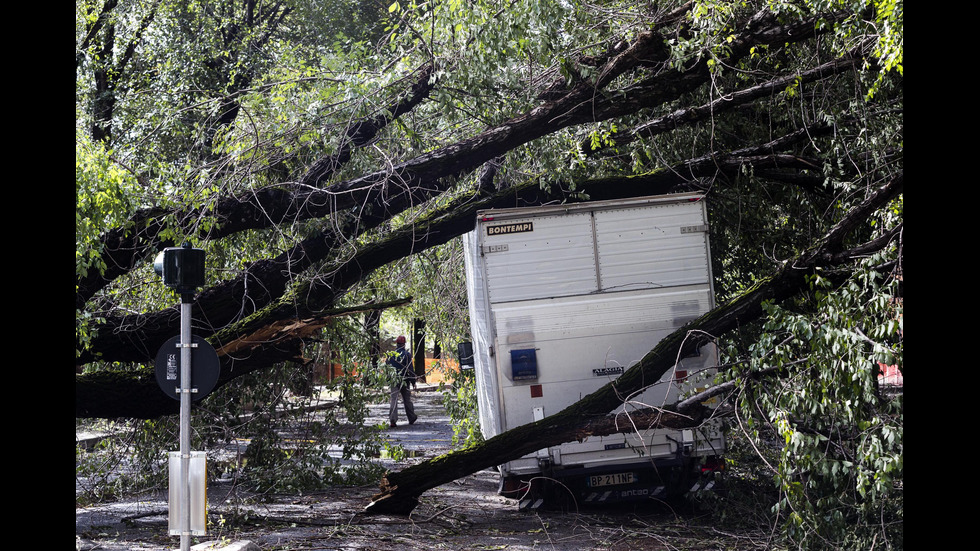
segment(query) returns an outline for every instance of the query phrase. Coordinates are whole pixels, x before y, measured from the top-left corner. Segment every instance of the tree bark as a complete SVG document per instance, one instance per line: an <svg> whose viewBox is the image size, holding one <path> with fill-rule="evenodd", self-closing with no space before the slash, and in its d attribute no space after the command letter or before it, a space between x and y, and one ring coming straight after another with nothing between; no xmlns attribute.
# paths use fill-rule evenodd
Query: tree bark
<svg viewBox="0 0 980 551"><path fill-rule="evenodd" d="M364 314L364 326L370 345L369 353L370 363L373 370L377 370L382 353L382 347L380 339L380 321L383 310L375 309Z"/></svg>

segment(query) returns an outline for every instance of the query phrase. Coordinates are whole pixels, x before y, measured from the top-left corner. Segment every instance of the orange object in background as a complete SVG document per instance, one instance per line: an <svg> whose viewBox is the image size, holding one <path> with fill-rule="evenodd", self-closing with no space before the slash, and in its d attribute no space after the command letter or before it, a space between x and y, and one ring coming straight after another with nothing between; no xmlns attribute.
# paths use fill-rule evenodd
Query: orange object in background
<svg viewBox="0 0 980 551"><path fill-rule="evenodd" d="M425 382L428 384L434 384L443 383L450 384L455 376L459 371L458 361L450 359L444 359L438 360L430 358L426 358L425 362L426 366L425 373L426 373Z"/></svg>
<svg viewBox="0 0 980 551"><path fill-rule="evenodd" d="M458 361L451 359L438 360L430 358L426 358L425 362L426 366L425 371L426 375L425 382L428 384L436 384L441 383L450 384L455 376L459 371ZM328 365L318 364L314 366L314 384L324 384L343 376L343 368L341 364L335 362Z"/></svg>
<svg viewBox="0 0 980 551"><path fill-rule="evenodd" d="M315 364L313 370L314 384L324 384L342 376L343 374L343 366L339 363L334 362L329 364Z"/></svg>

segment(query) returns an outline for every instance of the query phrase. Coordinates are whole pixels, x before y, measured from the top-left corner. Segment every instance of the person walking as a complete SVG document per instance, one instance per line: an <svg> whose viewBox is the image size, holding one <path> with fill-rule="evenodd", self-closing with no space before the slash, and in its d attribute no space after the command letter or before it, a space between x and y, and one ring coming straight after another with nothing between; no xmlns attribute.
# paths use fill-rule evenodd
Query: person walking
<svg viewBox="0 0 980 551"><path fill-rule="evenodd" d="M396 340L396 352L388 358L387 363L395 368L395 378L391 386L389 419L391 428L397 426L398 414L398 397L401 396L403 401L406 415L410 425L415 423L417 419L411 397L409 386L416 387L416 378L412 366L412 358L405 346L406 342L405 336L398 336Z"/></svg>

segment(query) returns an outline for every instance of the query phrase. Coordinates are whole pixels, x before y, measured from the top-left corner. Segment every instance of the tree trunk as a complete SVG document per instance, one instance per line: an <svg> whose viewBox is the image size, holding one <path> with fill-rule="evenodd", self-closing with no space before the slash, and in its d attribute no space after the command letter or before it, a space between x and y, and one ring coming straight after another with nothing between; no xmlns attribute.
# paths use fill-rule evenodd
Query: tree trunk
<svg viewBox="0 0 980 551"><path fill-rule="evenodd" d="M377 371L382 352L382 348L380 338L380 322L382 310L371 310L365 314L364 326L370 343L370 349L369 353L371 366L374 371Z"/></svg>
<svg viewBox="0 0 980 551"><path fill-rule="evenodd" d="M425 321L421 319L413 319L412 342L413 364L414 373L419 382L425 382L425 372L426 368L425 361Z"/></svg>

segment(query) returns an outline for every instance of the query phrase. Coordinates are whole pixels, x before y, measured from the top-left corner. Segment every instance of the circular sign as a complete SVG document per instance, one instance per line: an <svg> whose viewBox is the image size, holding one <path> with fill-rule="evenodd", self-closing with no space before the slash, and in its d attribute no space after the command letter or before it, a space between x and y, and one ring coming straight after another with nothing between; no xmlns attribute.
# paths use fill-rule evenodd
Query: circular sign
<svg viewBox="0 0 980 551"><path fill-rule="evenodd" d="M215 349L201 337L192 336L191 361L191 401L199 401L208 395L215 387L220 373L220 363ZM181 350L179 346L180 337L176 336L170 339L162 345L156 356L155 363L155 373L158 384L163 392L172 398L180 401L181 375Z"/></svg>

